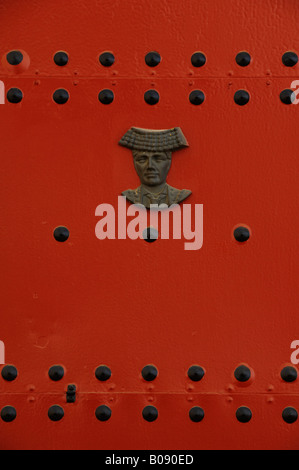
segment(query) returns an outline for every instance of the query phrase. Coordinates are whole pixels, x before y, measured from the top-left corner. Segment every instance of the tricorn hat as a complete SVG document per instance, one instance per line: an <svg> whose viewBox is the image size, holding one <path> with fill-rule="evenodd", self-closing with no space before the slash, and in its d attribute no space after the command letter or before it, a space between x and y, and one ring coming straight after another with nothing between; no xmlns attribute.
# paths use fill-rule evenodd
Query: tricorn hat
<svg viewBox="0 0 299 470"><path fill-rule="evenodd" d="M119 145L126 147L132 150L164 151L174 151L189 146L182 131L179 127L163 130L142 129L142 128L131 127L119 141Z"/></svg>

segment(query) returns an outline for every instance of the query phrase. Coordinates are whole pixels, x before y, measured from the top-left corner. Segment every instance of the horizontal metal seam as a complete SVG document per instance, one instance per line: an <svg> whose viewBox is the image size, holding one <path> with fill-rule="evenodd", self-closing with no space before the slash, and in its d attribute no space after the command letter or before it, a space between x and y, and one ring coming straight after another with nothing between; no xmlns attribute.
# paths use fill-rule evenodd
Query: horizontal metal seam
<svg viewBox="0 0 299 470"><path fill-rule="evenodd" d="M163 76L155 77L151 76L147 77L132 76L128 77L114 76L77 76L71 76L41 75L41 74L29 76L5 75L0 75L0 79L9 79L13 80L20 81L27 79L33 80L50 79L68 80L80 82L78 81L83 80L109 80L113 81L124 80L145 80L153 82L160 80L184 80L188 81L193 80L215 80L220 79L233 80L242 79L247 80L256 79L269 80L278 79L299 80L299 72L297 76L280 76L276 75L254 76L195 76L193 75L181 77L173 76Z"/></svg>
<svg viewBox="0 0 299 470"><path fill-rule="evenodd" d="M255 392L251 393L241 392L228 392L224 393L204 392L168 392L146 391L121 392L113 391L102 391L86 392L77 390L77 395L106 395L173 395L181 395L186 397L195 395L200 396L217 396L221 397L236 396L248 396L246 397L265 396L290 397L294 396L299 398L299 393L262 392ZM27 395L33 396L40 395L55 395L60 396L67 393L65 389L60 391L46 392L39 392L35 391L31 392L0 392L0 396Z"/></svg>

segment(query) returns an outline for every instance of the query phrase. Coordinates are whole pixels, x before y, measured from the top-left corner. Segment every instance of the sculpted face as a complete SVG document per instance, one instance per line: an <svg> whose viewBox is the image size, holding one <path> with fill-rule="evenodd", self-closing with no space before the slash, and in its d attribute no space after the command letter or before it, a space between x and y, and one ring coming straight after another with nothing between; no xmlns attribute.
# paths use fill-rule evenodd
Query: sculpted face
<svg viewBox="0 0 299 470"><path fill-rule="evenodd" d="M170 168L171 164L171 152L163 152L137 151L133 151L134 165L137 173L140 179L141 183L147 186L157 186L162 184L166 182L166 178Z"/></svg>

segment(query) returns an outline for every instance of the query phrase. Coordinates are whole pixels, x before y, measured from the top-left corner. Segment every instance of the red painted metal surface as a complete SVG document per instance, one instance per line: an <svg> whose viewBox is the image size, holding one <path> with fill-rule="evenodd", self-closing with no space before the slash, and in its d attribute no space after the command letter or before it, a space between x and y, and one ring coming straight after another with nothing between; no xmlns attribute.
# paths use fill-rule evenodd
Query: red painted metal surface
<svg viewBox="0 0 299 470"><path fill-rule="evenodd" d="M282 65L281 55L289 50L299 53L299 3L295 0L255 2L224 0L165 0L16 2L0 1L1 53L0 78L8 89L15 86L23 91L23 99L18 105L7 102L0 106L1 130L1 216L2 300L0 338L6 345L6 363L17 366L18 379L8 383L0 377L0 408L9 405L16 407L18 417L11 423L0 422L0 449L80 449L165 449L298 448L299 422L288 424L280 416L287 405L299 409L299 382L285 383L279 375L283 366L290 363L291 341L298 339L297 190L298 150L296 140L299 106L282 104L278 95L298 77L298 65L291 68ZM129 152L116 144L130 126L158 129L180 125L191 147L174 155L170 178L171 185L193 189L188 203L204 205L204 245L199 251L183 251L183 240L160 240L150 244L140 240L98 240L95 236L95 207L104 202L116 205L120 192L139 185ZM14 49L25 51L28 59L22 69L7 65L6 53ZM254 373L251 382L239 385L232 373L240 363L248 364ZM241 245L233 237L233 228L240 223L250 226L251 238ZM198 384L187 378L187 369L195 363L205 368L205 377ZM152 363L159 369L158 378L150 384L141 378L141 368ZM98 382L93 372L101 363L110 366L113 376L106 382ZM142 409L150 403L158 408L159 418L151 424L142 419ZM48 368L57 363L65 367L64 379L55 383L48 378ZM55 403L64 408L65 416L59 423L48 420L48 408ZM238 423L235 414L238 406L249 406L253 414L250 423ZM61 224L71 230L68 241L59 244L53 237L53 229ZM163 59L158 67L149 69L144 60L146 52L157 50ZM110 421L98 422L94 410L103 403L113 410ZM201 423L191 422L187 413L192 406L202 406L206 416ZM71 99L60 106L51 99L56 88L67 88ZM100 89L113 89L115 97L113 104L104 106L97 99ZM160 93L160 102L153 107L144 103L144 91L153 88ZM237 52L245 50L253 57L250 66L241 68L234 62ZM106 69L97 59L102 51L113 51L116 64ZM208 57L205 66L198 69L191 66L190 56L200 50ZM233 97L238 88L251 93L247 106L236 106ZM194 107L187 98L193 89L205 91L204 104ZM77 384L77 402L66 404L65 391L69 383ZM69 64L58 68L52 56L61 49L69 54Z"/></svg>

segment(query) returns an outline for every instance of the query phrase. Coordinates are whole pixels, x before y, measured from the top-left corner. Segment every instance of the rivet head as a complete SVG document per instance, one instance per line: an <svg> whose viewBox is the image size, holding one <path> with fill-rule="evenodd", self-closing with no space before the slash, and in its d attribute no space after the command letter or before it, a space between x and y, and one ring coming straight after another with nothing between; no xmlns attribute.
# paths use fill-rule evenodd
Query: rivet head
<svg viewBox="0 0 299 470"><path fill-rule="evenodd" d="M161 61L161 57L159 53L154 51L152 51L145 55L145 63L150 67L156 67Z"/></svg>
<svg viewBox="0 0 299 470"><path fill-rule="evenodd" d="M293 103L296 97L296 96L293 90L289 89L284 89L280 94L280 99L283 104L289 105Z"/></svg>
<svg viewBox="0 0 299 470"><path fill-rule="evenodd" d="M102 66L109 67L113 65L115 61L115 57L114 56L111 52L104 52L99 56L99 60Z"/></svg>
<svg viewBox="0 0 299 470"><path fill-rule="evenodd" d="M158 417L158 411L156 407L150 405L148 406L147 406L143 409L142 414L143 417L146 421L151 422L155 421Z"/></svg>
<svg viewBox="0 0 299 470"><path fill-rule="evenodd" d="M282 62L285 66L290 67L292 67L297 64L298 60L298 56L296 53L289 51L285 53L284 53L282 57Z"/></svg>
<svg viewBox="0 0 299 470"><path fill-rule="evenodd" d="M10 88L7 93L7 100L12 103L19 103L23 98L23 94L21 90L17 88Z"/></svg>
<svg viewBox="0 0 299 470"><path fill-rule="evenodd" d="M54 56L54 61L56 65L61 66L65 66L68 62L68 55L67 53L62 51L58 51Z"/></svg>
<svg viewBox="0 0 299 470"><path fill-rule="evenodd" d="M64 368L60 365L54 365L49 369L48 373L49 377L52 381L58 381L62 379L64 375Z"/></svg>
<svg viewBox="0 0 299 470"><path fill-rule="evenodd" d="M192 381L197 382L201 380L204 376L205 374L204 370L201 366L195 365L194 365L190 367L188 371L188 376Z"/></svg>
<svg viewBox="0 0 299 470"><path fill-rule="evenodd" d="M67 90L63 89L57 89L53 94L53 100L58 104L64 104L68 101L69 97L69 94Z"/></svg>
<svg viewBox="0 0 299 470"><path fill-rule="evenodd" d="M200 90L193 90L189 95L189 99L190 103L197 106L203 103L205 99L205 97L204 93Z"/></svg>
<svg viewBox="0 0 299 470"><path fill-rule="evenodd" d="M252 413L250 409L248 407L242 406L243 407L239 407L236 412L236 417L238 421L242 423L246 423L250 421L252 417Z"/></svg>
<svg viewBox="0 0 299 470"><path fill-rule="evenodd" d="M53 233L55 240L59 242L65 242L69 237L69 231L66 227L62 226L56 227Z"/></svg>
<svg viewBox="0 0 299 470"><path fill-rule="evenodd" d="M110 408L109 407L105 405L101 405L96 409L95 414L96 418L100 421L106 421L110 419L112 413Z"/></svg>
<svg viewBox="0 0 299 470"><path fill-rule="evenodd" d="M114 99L114 94L112 90L108 89L103 89L105 90L101 90L98 96L99 101L103 104L107 105L112 103Z"/></svg>
<svg viewBox="0 0 299 470"><path fill-rule="evenodd" d="M250 232L248 228L242 226L238 226L234 231L234 237L236 240L237 241L243 243L241 242L246 242L250 237Z"/></svg>
<svg viewBox="0 0 299 470"><path fill-rule="evenodd" d="M7 53L6 58L8 63L12 65L17 65L21 63L23 59L23 55L20 51L16 50L14 50Z"/></svg>
<svg viewBox="0 0 299 470"><path fill-rule="evenodd" d="M14 381L17 377L18 376L18 372L15 366L11 365L8 365L4 366L1 372L3 379L10 382L10 381Z"/></svg>
<svg viewBox="0 0 299 470"><path fill-rule="evenodd" d="M48 417L53 421L60 421L64 416L64 412L63 408L58 405L54 405L50 407L48 411Z"/></svg>
<svg viewBox="0 0 299 470"><path fill-rule="evenodd" d="M294 367L290 366L285 366L281 371L281 378L286 382L292 382L296 380L297 378L297 371Z"/></svg>
<svg viewBox="0 0 299 470"><path fill-rule="evenodd" d="M283 420L287 423L290 424L294 423L298 418L298 413L296 409L292 407L288 407L283 410L282 415Z"/></svg>
<svg viewBox="0 0 299 470"><path fill-rule="evenodd" d="M146 103L150 105L154 105L158 103L160 98L159 94L156 90L150 89L152 90L147 90L144 95L144 99Z"/></svg>
<svg viewBox="0 0 299 470"><path fill-rule="evenodd" d="M143 379L147 381L151 381L155 379L157 377L158 373L157 369L155 366L151 365L146 365L142 370L142 375Z"/></svg>
<svg viewBox="0 0 299 470"><path fill-rule="evenodd" d="M1 409L1 414L0 412L1 419L5 422L11 422L15 419L17 415L16 410L14 407L10 406L6 406Z"/></svg>
<svg viewBox="0 0 299 470"><path fill-rule="evenodd" d="M100 381L107 381L111 376L111 372L110 368L104 365L100 365L96 370L95 373L96 378Z"/></svg>
<svg viewBox="0 0 299 470"><path fill-rule="evenodd" d="M204 54L200 52L196 52L192 55L191 60L191 62L194 67L202 67L206 62L206 58Z"/></svg>
<svg viewBox="0 0 299 470"><path fill-rule="evenodd" d="M251 57L249 53L244 51L242 51L237 54L235 58L236 62L239 66L244 67L249 65L251 61Z"/></svg>
<svg viewBox="0 0 299 470"><path fill-rule="evenodd" d="M189 416L191 420L191 421L195 422L199 422L203 420L204 416L204 411L201 407L195 406L189 410Z"/></svg>
<svg viewBox="0 0 299 470"><path fill-rule="evenodd" d="M237 90L234 96L234 100L237 105L242 106L246 105L249 101L250 97L249 93L245 90Z"/></svg>
<svg viewBox="0 0 299 470"><path fill-rule="evenodd" d="M157 240L159 236L158 230L152 227L147 227L149 228L144 229L142 233L142 237L146 242L151 243Z"/></svg>
<svg viewBox="0 0 299 470"><path fill-rule="evenodd" d="M240 382L245 382L249 380L251 376L251 372L249 368L248 367L244 365L241 365L235 369L234 374L235 378Z"/></svg>

